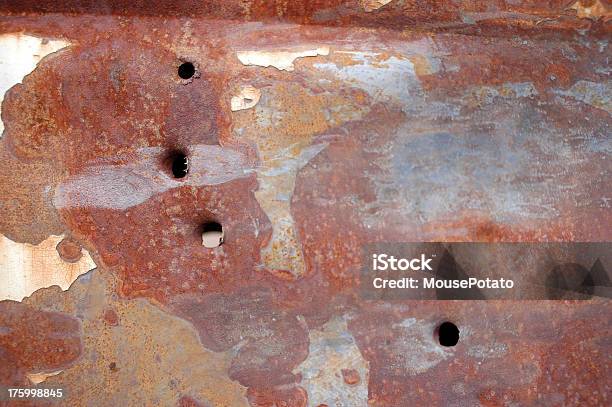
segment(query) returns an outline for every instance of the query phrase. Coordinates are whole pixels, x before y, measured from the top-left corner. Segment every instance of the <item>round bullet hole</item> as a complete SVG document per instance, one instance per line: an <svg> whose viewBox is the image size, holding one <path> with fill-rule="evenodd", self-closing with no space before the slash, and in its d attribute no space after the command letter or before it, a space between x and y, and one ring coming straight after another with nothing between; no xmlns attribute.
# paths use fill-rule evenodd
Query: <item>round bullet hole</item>
<svg viewBox="0 0 612 407"><path fill-rule="evenodd" d="M189 159L185 154L181 153L175 153L170 156L171 162L171 172L175 178L181 178L185 177L188 173L189 169Z"/></svg>
<svg viewBox="0 0 612 407"><path fill-rule="evenodd" d="M194 76L195 72L195 66L190 62L184 62L179 66L178 70L178 74L180 78L185 79L189 79Z"/></svg>
<svg viewBox="0 0 612 407"><path fill-rule="evenodd" d="M437 329L437 335L440 345L447 347L451 347L456 345L459 340L459 330L456 325L451 322L443 322Z"/></svg>
<svg viewBox="0 0 612 407"><path fill-rule="evenodd" d="M216 222L206 222L202 227L202 245L208 248L214 248L220 246L223 242L224 236L223 229L221 224Z"/></svg>

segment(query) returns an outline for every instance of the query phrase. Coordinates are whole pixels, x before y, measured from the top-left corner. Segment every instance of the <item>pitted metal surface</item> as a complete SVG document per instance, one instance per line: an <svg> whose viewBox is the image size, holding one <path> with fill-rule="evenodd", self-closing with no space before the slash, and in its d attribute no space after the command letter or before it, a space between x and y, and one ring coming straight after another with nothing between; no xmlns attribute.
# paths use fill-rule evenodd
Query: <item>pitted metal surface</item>
<svg viewBox="0 0 612 407"><path fill-rule="evenodd" d="M494 242L611 241L612 224L610 174L612 87L609 77L609 2L490 2L328 1L315 2L245 1L181 3L162 11L164 2L138 3L111 1L98 5L62 0L0 4L0 42L20 45L34 38L47 54L4 93L1 115L4 129L0 142L0 222L3 288L0 304L0 384L24 387L43 377L45 385L66 387L65 405L262 406L438 406L610 405L610 300L599 298L583 301L397 301L363 299L358 288L362 246L373 242L466 241ZM442 348L433 337L437 324L448 318L461 327L461 342L454 348ZM214 249L202 246L202 224L213 221L223 226L223 243ZM189 158L189 171L184 178L173 177L171 160L178 152ZM192 77L181 79L176 70L186 61L196 68ZM0 58L10 70L17 54L6 51ZM478 260L471 260L469 273L479 275Z"/></svg>

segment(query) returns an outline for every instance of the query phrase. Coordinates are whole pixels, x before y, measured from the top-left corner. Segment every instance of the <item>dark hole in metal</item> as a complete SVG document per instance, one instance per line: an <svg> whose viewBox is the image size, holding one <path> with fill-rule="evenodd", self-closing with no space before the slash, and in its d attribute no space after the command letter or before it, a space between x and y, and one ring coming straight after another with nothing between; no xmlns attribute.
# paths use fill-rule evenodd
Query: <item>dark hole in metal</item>
<svg viewBox="0 0 612 407"><path fill-rule="evenodd" d="M181 153L174 153L171 158L171 169L172 173L175 178L182 178L186 176L189 170L189 162L188 158L185 154Z"/></svg>
<svg viewBox="0 0 612 407"><path fill-rule="evenodd" d="M184 62L179 66L178 70L178 74L180 78L184 79L188 79L192 77L195 73L195 66L190 62Z"/></svg>
<svg viewBox="0 0 612 407"><path fill-rule="evenodd" d="M440 345L447 347L451 347L456 345L459 340L459 330L456 325L451 322L444 322L439 326L437 330L437 334Z"/></svg>

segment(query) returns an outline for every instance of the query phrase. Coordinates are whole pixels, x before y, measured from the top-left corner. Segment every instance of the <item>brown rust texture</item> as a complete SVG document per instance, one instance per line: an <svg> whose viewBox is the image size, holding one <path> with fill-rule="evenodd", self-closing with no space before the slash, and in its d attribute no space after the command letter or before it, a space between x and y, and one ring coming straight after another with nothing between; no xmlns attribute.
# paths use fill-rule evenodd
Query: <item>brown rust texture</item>
<svg viewBox="0 0 612 407"><path fill-rule="evenodd" d="M549 1L531 0L465 0L461 1L445 0L308 0L299 1L279 0L214 0L203 2L190 0L181 2L165 0L127 2L123 0L107 0L103 2L85 2L78 0L64 0L60 2L49 0L27 0L18 2L11 1L0 4L0 11L9 14L36 13L53 13L138 16L200 17L249 21L287 21L296 23L337 26L364 26L403 29L434 29L467 31L496 29L500 27L519 29L572 29L590 27L602 28L601 23L609 22L612 5L609 0L553 0Z"/></svg>
<svg viewBox="0 0 612 407"><path fill-rule="evenodd" d="M20 32L45 38L62 38L72 45L41 60L36 69L8 91L2 104L3 135L0 141L0 233L17 242L36 244L53 234L70 236L59 249L68 262L86 248L98 266L64 292L56 287L41 289L22 302L0 301L0 369L2 385L27 385L25 374L63 370L44 384L67 388L68 405L283 406L610 405L610 300L449 302L365 300L357 287L363 244L384 241L611 241L610 150L611 98L607 17L579 18L565 1L427 2L393 1L366 14L360 1L183 2L155 17L160 2L107 2L97 7L64 0L57 9L48 2L11 2L1 6L0 33ZM243 65L235 54L239 51L278 52L318 50L329 50L293 60L294 71ZM437 324L448 318L461 327L462 339L455 348L440 348L433 335ZM201 246L201 226L210 220L223 224L224 244L212 250ZM248 85L261 90L261 98L249 109L232 112L230 100ZM190 173L175 180L167 162L177 150L190 156ZM187 60L194 64L198 73L190 80L179 79L176 68ZM44 10L78 14L19 15Z"/></svg>
<svg viewBox="0 0 612 407"><path fill-rule="evenodd" d="M51 371L69 365L80 356L82 348L80 322L76 318L60 313L43 311L12 301L5 301L1 304L2 308L1 319L2 335L0 344L3 360L0 373L4 383L25 383L25 372Z"/></svg>

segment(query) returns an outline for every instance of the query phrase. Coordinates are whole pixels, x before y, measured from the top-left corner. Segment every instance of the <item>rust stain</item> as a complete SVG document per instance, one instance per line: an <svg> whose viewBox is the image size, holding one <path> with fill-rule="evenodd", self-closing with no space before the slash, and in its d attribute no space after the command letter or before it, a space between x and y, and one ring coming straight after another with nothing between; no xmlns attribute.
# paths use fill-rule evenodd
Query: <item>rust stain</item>
<svg viewBox="0 0 612 407"><path fill-rule="evenodd" d="M40 38L22 33L10 33L0 35L0 105L6 91L16 84L21 83L24 76L34 70L39 61L48 55L58 51L70 45L69 42L61 40L44 38ZM4 124L0 119L0 139L4 130Z"/></svg>
<svg viewBox="0 0 612 407"><path fill-rule="evenodd" d="M0 380L15 386L44 378L44 385L67 387L68 405L287 406L380 406L474 404L606 405L608 361L609 300L538 302L444 302L363 300L358 287L362 245L383 241L610 241L611 235L609 164L610 89L605 18L585 22L562 1L471 2L395 2L365 14L361 1L285 2L203 2L186 11L180 2L162 18L145 4L129 5L112 0L102 7L62 1L55 10L78 15L14 15L19 10L46 10L47 1L2 4L1 32L65 39L73 45L41 62L5 95L1 110L6 129L0 143L0 233L20 265L39 249L42 260L28 269L35 278L88 263L64 282L71 288L34 284L21 302L0 301ZM441 348L434 338L435 327L448 318L461 328L461 341L454 349ZM202 226L210 221L223 225L223 244L215 248L202 246ZM179 153L189 158L189 172L183 179L172 176L172 157ZM198 73L186 81L177 75L178 65L189 60ZM482 264L468 251L459 256L471 273Z"/></svg>
<svg viewBox="0 0 612 407"><path fill-rule="evenodd" d="M602 19L605 21L612 19L612 7L604 0L576 0L569 8L576 11L576 15L580 18L585 18L595 20Z"/></svg>
<svg viewBox="0 0 612 407"><path fill-rule="evenodd" d="M1 301L0 306L0 347L4 363L0 364L0 378L3 384L10 385L27 385L27 375L33 372L50 372L64 369L74 363L82 353L82 332L79 320L63 313L41 311L31 306L11 301Z"/></svg>

